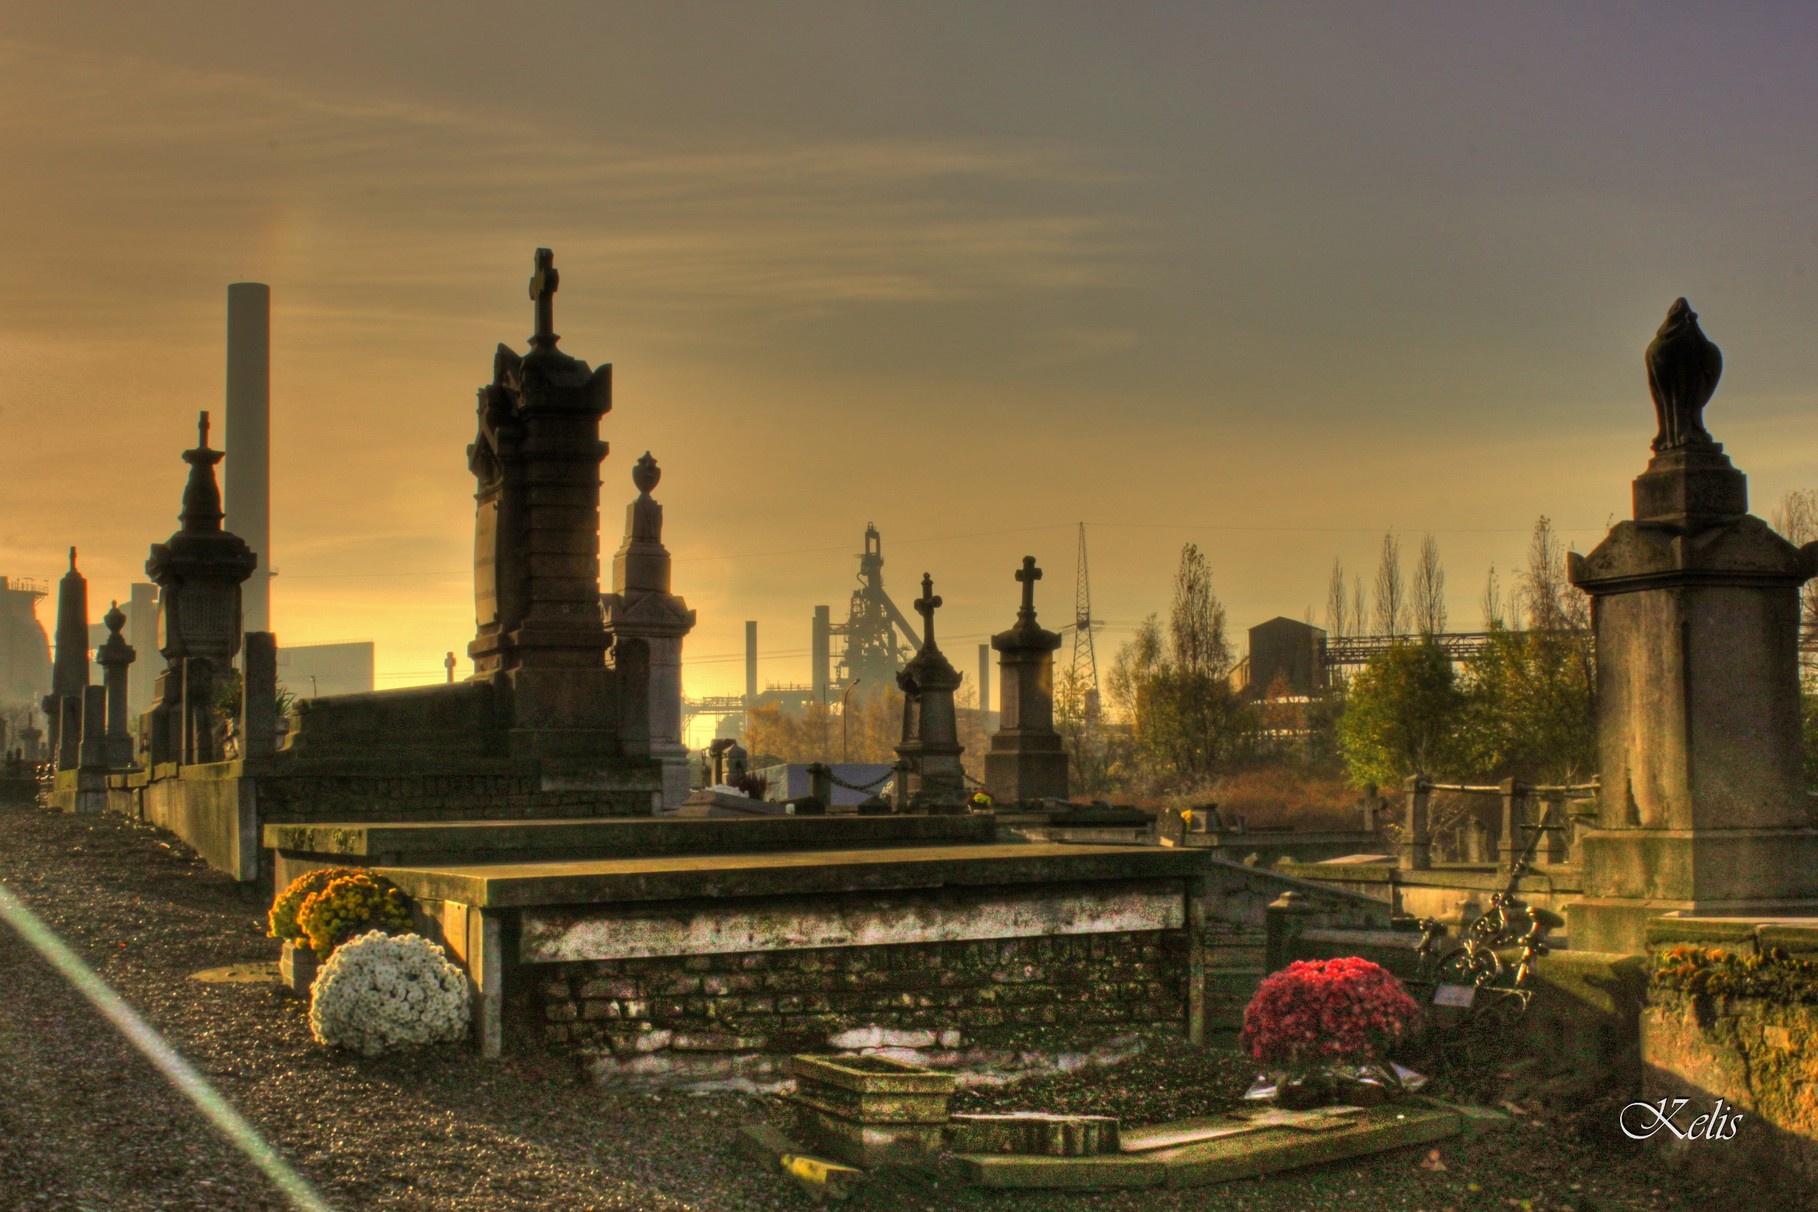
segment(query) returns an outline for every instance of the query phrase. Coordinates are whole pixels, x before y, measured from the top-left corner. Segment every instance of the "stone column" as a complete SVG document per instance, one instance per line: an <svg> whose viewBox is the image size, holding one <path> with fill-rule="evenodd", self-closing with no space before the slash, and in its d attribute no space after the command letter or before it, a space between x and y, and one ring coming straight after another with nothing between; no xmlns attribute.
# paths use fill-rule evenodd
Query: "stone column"
<svg viewBox="0 0 1818 1212"><path fill-rule="evenodd" d="M1648 377L1661 427L1648 468L1633 482L1634 520L1619 523L1591 554L1570 559L1570 580L1592 597L1600 783L1597 826L1581 835L1584 898L1567 909L1573 950L1640 952L1648 918L1672 911L1726 916L1810 912L1818 908L1818 840L1802 785L1798 666L1799 586L1818 570L1818 543L1796 548L1747 511L1746 480L1704 429L1701 415L1718 382L1722 360L1681 298L1647 352Z"/></svg>
<svg viewBox="0 0 1818 1212"><path fill-rule="evenodd" d="M102 666L106 703L105 765L117 769L132 766L134 757L133 740L128 727L130 690L129 670L136 657L136 650L126 642L122 632L128 618L115 601L103 619L110 634L97 651L96 660Z"/></svg>
<svg viewBox="0 0 1818 1212"><path fill-rule="evenodd" d="M244 638L242 662L242 702L240 716L242 755L246 758L268 757L275 752L277 727L277 647L275 635L269 632L247 632Z"/></svg>
<svg viewBox="0 0 1818 1212"><path fill-rule="evenodd" d="M1294 954L1302 934L1319 912L1306 894L1297 890L1288 890L1265 908L1265 975L1280 971L1295 960Z"/></svg>
<svg viewBox="0 0 1818 1212"><path fill-rule="evenodd" d="M81 735L79 755L79 768L84 771L107 769L106 738L107 694L104 686L90 686L85 688L81 700Z"/></svg>
<svg viewBox="0 0 1818 1212"><path fill-rule="evenodd" d="M56 745L56 766L59 771L77 769L80 763L83 704L83 696L79 694L71 694L60 697L55 733Z"/></svg>
<svg viewBox="0 0 1818 1212"><path fill-rule="evenodd" d="M1412 775L1405 782L1406 803L1398 866L1404 870L1426 870L1431 868L1431 842L1429 820L1430 784L1421 775Z"/></svg>
<svg viewBox="0 0 1818 1212"><path fill-rule="evenodd" d="M1498 865L1505 872L1512 871L1516 861L1526 844L1525 828L1528 809L1526 788L1512 777L1501 782L1501 826L1498 844Z"/></svg>
<svg viewBox="0 0 1818 1212"><path fill-rule="evenodd" d="M44 733L36 726L34 717L28 712L27 726L20 730L19 738L24 760L28 763L36 763L43 759L42 746L44 742Z"/></svg>
<svg viewBox="0 0 1818 1212"><path fill-rule="evenodd" d="M993 735L985 760L987 789L994 801L1007 802L1068 798L1068 761L1060 736L1053 726L1053 655L1063 641L1058 634L1038 627L1033 600L1034 582L1043 576L1033 556L1025 556L1015 578L1022 586L1022 602L1013 627L992 637L989 645L1000 653L1000 729Z"/></svg>
<svg viewBox="0 0 1818 1212"><path fill-rule="evenodd" d="M38 723L30 712L25 712L25 728L18 730L18 747L24 751L25 761L44 761L44 750L40 749L40 745L44 745L44 729L38 728Z"/></svg>
<svg viewBox="0 0 1818 1212"><path fill-rule="evenodd" d="M624 541L612 560L613 592L600 598L605 625L612 638L618 741L625 756L650 758L661 767L663 808L677 807L689 794L688 752L683 735L682 641L695 625L696 613L671 591L671 558L662 541L662 506L650 496L662 474L648 451L633 468L632 479L640 494L627 508Z"/></svg>

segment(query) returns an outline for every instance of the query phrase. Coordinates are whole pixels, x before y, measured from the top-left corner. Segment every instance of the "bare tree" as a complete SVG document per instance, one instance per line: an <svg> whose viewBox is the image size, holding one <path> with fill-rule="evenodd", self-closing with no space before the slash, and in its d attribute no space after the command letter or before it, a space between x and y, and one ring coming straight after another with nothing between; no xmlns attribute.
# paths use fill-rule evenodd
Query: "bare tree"
<svg viewBox="0 0 1818 1212"><path fill-rule="evenodd" d="M1568 582L1565 569L1566 553L1545 515L1537 520L1530 542L1527 565L1521 589L1521 612L1530 631L1581 630L1589 626L1588 599Z"/></svg>
<svg viewBox="0 0 1818 1212"><path fill-rule="evenodd" d="M1375 629L1378 634L1397 636L1404 632L1407 611L1406 588L1401 566L1399 541L1392 531L1384 534L1383 545L1375 582Z"/></svg>
<svg viewBox="0 0 1818 1212"><path fill-rule="evenodd" d="M1350 622L1344 571L1341 558L1335 557L1329 580L1326 613L1327 631L1334 638L1343 638L1348 635Z"/></svg>
<svg viewBox="0 0 1818 1212"><path fill-rule="evenodd" d="M1354 633L1363 633L1367 626L1367 616L1365 589L1360 576L1353 576L1352 583L1350 621Z"/></svg>
<svg viewBox="0 0 1818 1212"><path fill-rule="evenodd" d="M1223 605L1212 591L1210 565L1196 544L1188 543L1183 547L1175 588L1175 595L1170 617L1169 636L1174 666L1183 673L1223 676L1231 667L1231 653L1226 634L1226 613Z"/></svg>
<svg viewBox="0 0 1818 1212"><path fill-rule="evenodd" d="M1493 631L1505 626L1504 610L1500 582L1495 566L1491 564L1481 600L1483 619L1483 627L1485 631Z"/></svg>
<svg viewBox="0 0 1818 1212"><path fill-rule="evenodd" d="M1447 621L1445 598L1445 574L1440 563L1438 547L1434 536L1430 533L1424 537L1413 580L1411 609L1413 625L1423 637L1445 633Z"/></svg>
<svg viewBox="0 0 1818 1212"><path fill-rule="evenodd" d="M1789 491L1771 517L1774 528L1790 542L1802 545L1818 540L1818 490ZM1806 581L1800 589L1800 647L1802 672L1808 680L1818 679L1818 646L1814 646L1814 637L1818 637L1818 581Z"/></svg>

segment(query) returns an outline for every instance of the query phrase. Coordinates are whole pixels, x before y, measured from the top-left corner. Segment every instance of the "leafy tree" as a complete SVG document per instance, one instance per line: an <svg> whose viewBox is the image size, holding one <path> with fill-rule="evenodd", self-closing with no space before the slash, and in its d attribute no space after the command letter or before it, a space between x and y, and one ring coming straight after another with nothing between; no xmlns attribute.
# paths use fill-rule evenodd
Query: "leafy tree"
<svg viewBox="0 0 1818 1212"><path fill-rule="evenodd" d="M1587 598L1565 579L1565 555L1545 516L1536 523L1517 597L1524 629L1512 632L1492 617L1488 647L1466 663L1465 678L1469 701L1465 726L1465 754L1474 774L1542 782L1569 781L1588 775L1596 766L1594 659Z"/></svg>
<svg viewBox="0 0 1818 1212"><path fill-rule="evenodd" d="M1458 753L1458 735L1467 701L1446 654L1431 640L1400 642L1371 660L1351 681L1345 710L1338 723L1338 746L1352 784L1376 783L1379 787L1394 787L1412 773L1435 773L1453 767Z"/></svg>
<svg viewBox="0 0 1818 1212"><path fill-rule="evenodd" d="M1143 781L1155 787L1182 787L1204 782L1245 750L1257 730L1256 712L1230 687L1231 656L1224 608L1212 591L1210 566L1195 544L1185 545L1176 578L1174 599L1166 631L1154 614L1144 622L1133 639L1121 647L1113 663L1109 683L1111 698L1131 727L1132 761L1144 771Z"/></svg>

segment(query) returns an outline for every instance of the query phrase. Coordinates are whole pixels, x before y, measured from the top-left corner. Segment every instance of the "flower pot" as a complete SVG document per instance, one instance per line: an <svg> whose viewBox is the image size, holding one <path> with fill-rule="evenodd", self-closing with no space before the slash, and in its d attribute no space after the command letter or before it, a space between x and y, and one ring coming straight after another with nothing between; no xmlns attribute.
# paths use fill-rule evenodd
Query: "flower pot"
<svg viewBox="0 0 1818 1212"><path fill-rule="evenodd" d="M1283 1075L1276 1084L1276 1101L1281 1107L1292 1110L1304 1110L1326 1105L1334 1101L1334 1084L1330 1076L1322 1071Z"/></svg>
<svg viewBox="0 0 1818 1212"><path fill-rule="evenodd" d="M285 940L279 962L280 982L288 991L297 996L307 998L320 964L315 952L306 943L295 940Z"/></svg>

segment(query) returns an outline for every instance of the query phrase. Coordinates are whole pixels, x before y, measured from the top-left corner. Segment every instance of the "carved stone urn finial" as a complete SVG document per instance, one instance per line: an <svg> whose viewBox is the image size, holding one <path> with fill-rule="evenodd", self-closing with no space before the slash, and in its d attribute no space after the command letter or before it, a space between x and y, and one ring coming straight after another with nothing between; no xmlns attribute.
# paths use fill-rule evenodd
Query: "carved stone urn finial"
<svg viewBox="0 0 1818 1212"><path fill-rule="evenodd" d="M1644 357L1660 429L1651 446L1656 453L1690 447L1712 449L1718 447L1702 423L1702 411L1715 391L1722 372L1722 357L1719 348L1701 333L1697 315L1683 296L1674 302Z"/></svg>
<svg viewBox="0 0 1818 1212"><path fill-rule="evenodd" d="M660 481L661 472L656 461L648 450L633 467L632 477L634 484L642 495L649 495Z"/></svg>

